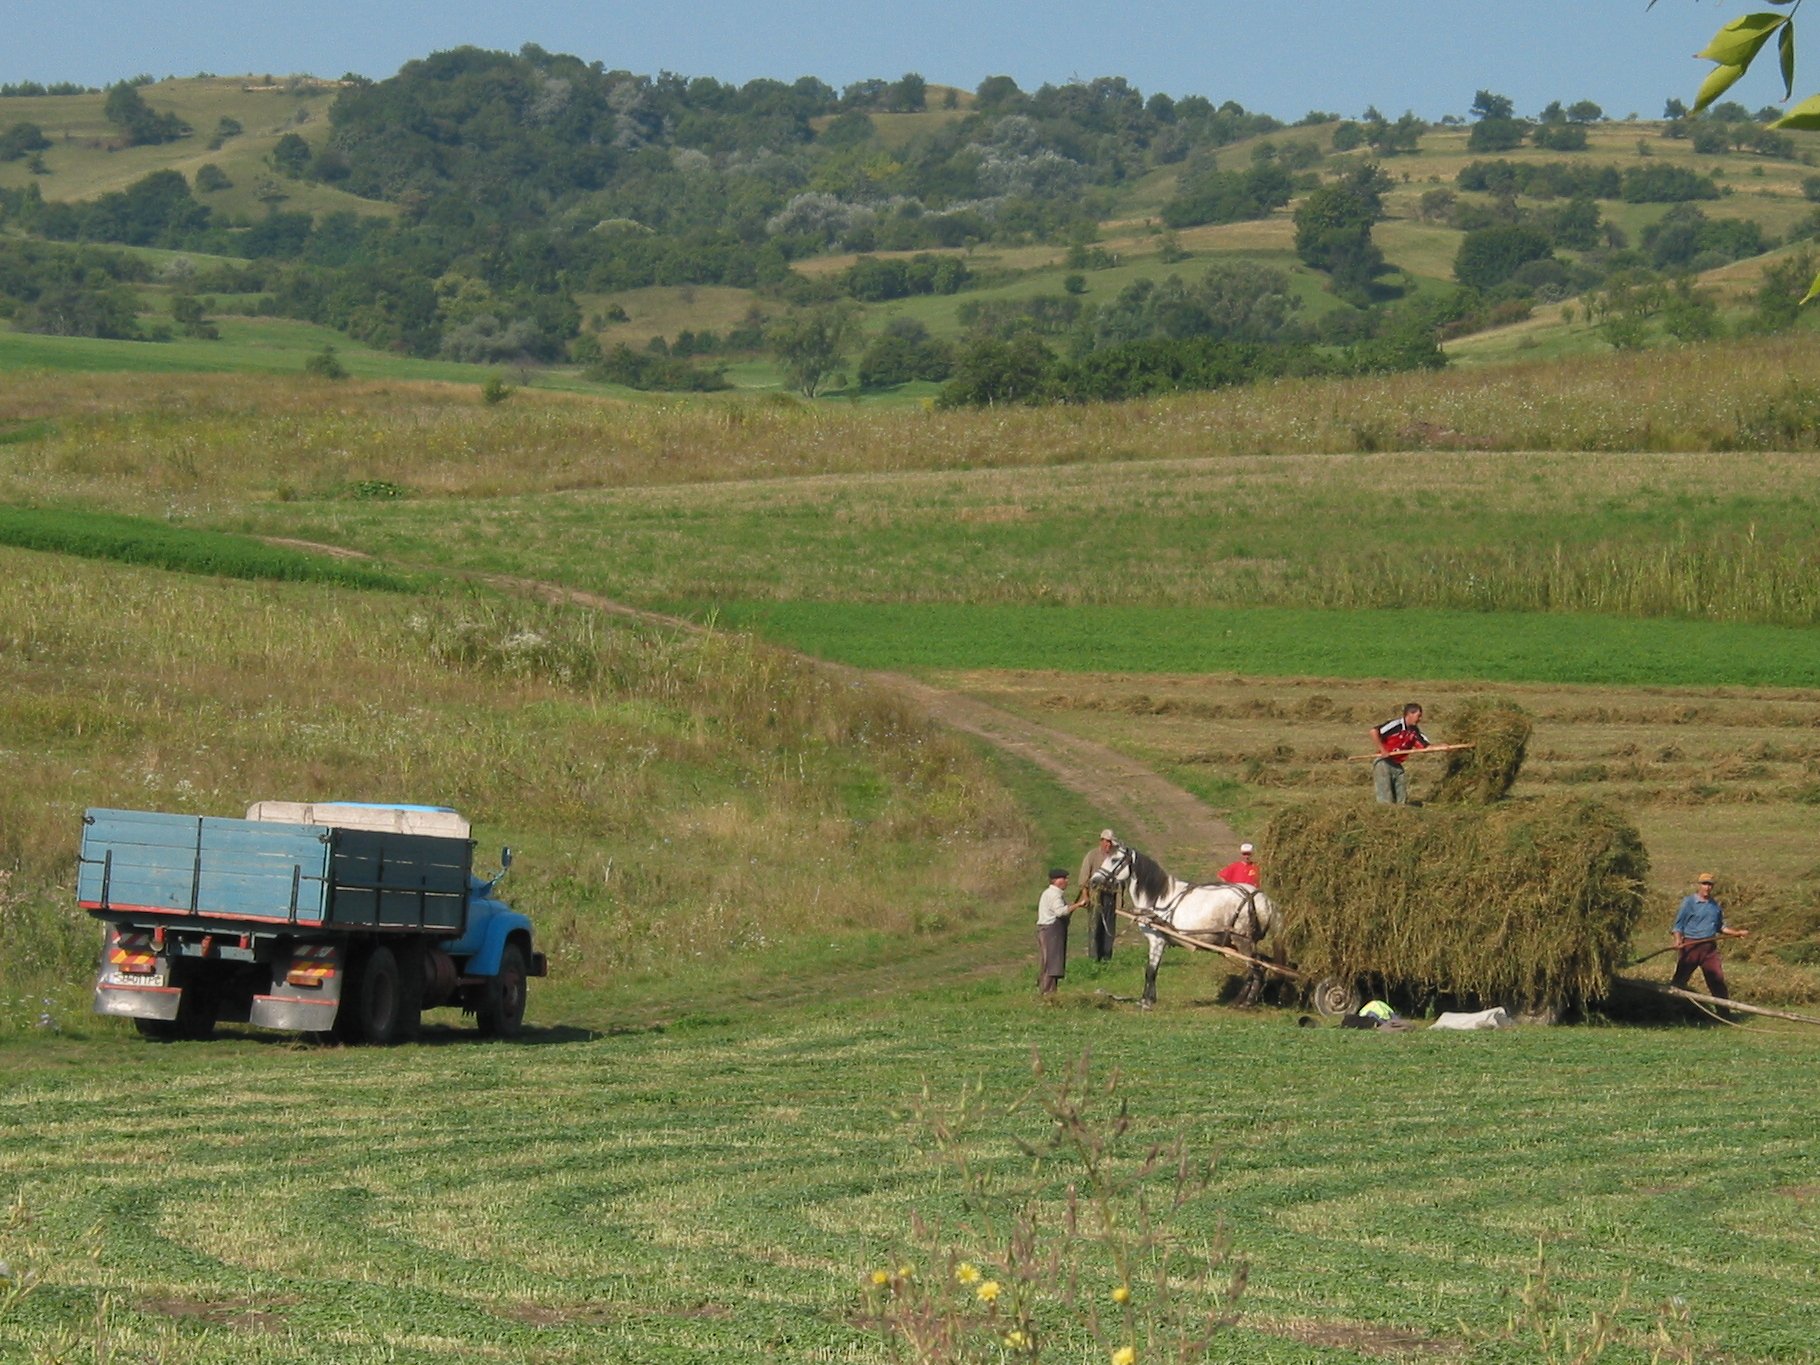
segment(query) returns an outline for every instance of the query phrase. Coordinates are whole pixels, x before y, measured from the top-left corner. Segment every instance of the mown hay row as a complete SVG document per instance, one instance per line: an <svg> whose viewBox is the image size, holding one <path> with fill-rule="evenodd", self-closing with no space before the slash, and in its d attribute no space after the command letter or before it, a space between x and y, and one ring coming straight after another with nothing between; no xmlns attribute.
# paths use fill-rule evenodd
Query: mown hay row
<svg viewBox="0 0 1820 1365"><path fill-rule="evenodd" d="M1313 803L1283 810L1263 835L1271 854L1270 893L1286 914L1285 946L1294 965L1313 978L1381 975L1393 989L1477 996L1486 1002L1525 1005L1571 1004L1604 996L1641 911L1648 860L1639 832L1619 811L1599 801L1549 798L1474 807L1403 807L1362 803Z"/></svg>

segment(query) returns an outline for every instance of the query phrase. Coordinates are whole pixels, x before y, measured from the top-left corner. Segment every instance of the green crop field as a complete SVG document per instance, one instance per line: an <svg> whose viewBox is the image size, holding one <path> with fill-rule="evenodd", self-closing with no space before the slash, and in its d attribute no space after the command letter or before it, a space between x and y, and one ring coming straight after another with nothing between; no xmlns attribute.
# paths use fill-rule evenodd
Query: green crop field
<svg viewBox="0 0 1820 1365"><path fill-rule="evenodd" d="M718 619L814 655L875 669L1000 670L1064 669L1100 673L1308 676L1353 679L1397 676L1456 681L1581 683L1621 686L1806 687L1820 676L1820 637L1811 629L1673 621L1608 620L1590 616L1402 610L1321 611L1259 608L1058 607L947 604L831 604L811 602L718 604Z"/></svg>

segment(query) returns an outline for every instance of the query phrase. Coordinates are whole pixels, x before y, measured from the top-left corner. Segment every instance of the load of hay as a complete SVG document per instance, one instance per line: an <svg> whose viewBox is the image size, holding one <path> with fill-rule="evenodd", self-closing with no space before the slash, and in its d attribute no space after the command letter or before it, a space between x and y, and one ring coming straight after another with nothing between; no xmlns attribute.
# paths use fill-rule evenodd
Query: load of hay
<svg viewBox="0 0 1820 1365"><path fill-rule="evenodd" d="M1533 725L1527 712L1511 701L1494 697L1468 698L1448 716L1448 742L1474 746L1448 754L1445 768L1430 800L1443 804L1489 804L1504 798L1515 781L1524 760Z"/></svg>
<svg viewBox="0 0 1820 1365"><path fill-rule="evenodd" d="M1617 809L1595 800L1550 798L1485 806L1413 807L1350 802L1306 805L1281 811L1263 836L1270 855L1268 890L1287 918L1283 944L1296 967L1310 978L1380 979L1387 988L1423 995L1475 996L1487 1004L1544 1007L1570 1006L1605 995L1641 911L1648 860L1639 832Z"/></svg>

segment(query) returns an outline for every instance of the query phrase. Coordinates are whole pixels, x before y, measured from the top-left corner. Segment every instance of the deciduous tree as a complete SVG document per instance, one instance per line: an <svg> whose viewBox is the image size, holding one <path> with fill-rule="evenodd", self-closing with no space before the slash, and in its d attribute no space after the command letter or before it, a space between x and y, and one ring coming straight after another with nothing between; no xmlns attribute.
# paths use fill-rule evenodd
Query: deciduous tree
<svg viewBox="0 0 1820 1365"><path fill-rule="evenodd" d="M813 398L837 369L857 329L856 310L848 305L837 304L818 308L794 311L772 323L767 329L766 338L790 385L806 397Z"/></svg>

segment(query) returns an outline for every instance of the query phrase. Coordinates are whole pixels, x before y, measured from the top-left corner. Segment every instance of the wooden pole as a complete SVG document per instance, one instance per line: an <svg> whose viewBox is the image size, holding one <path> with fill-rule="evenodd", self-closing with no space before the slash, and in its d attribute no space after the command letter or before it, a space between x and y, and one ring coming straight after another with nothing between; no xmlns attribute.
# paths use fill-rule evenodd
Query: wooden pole
<svg viewBox="0 0 1820 1365"><path fill-rule="evenodd" d="M1460 744L1436 745L1400 751L1391 754L1379 753L1346 756L1348 761L1375 760L1381 758L1405 758L1426 753L1431 754L1474 749L1475 743L1458 743Z"/></svg>
<svg viewBox="0 0 1820 1365"><path fill-rule="evenodd" d="M1634 986L1723 1009L1728 1009L1750 1014L1782 1019L1809 1024L1820 1025L1820 1018L1791 1012L1750 1005L1736 1000L1712 996L1657 982L1625 977L1616 979L1628 986Z"/></svg>
<svg viewBox="0 0 1820 1365"><path fill-rule="evenodd" d="M1213 951L1234 960L1295 979L1302 979L1300 973L1288 967L1247 955L1225 946L1202 942L1180 933L1164 922L1154 919L1147 919L1131 911L1117 909L1117 914L1159 934L1176 944L1195 950Z"/></svg>

